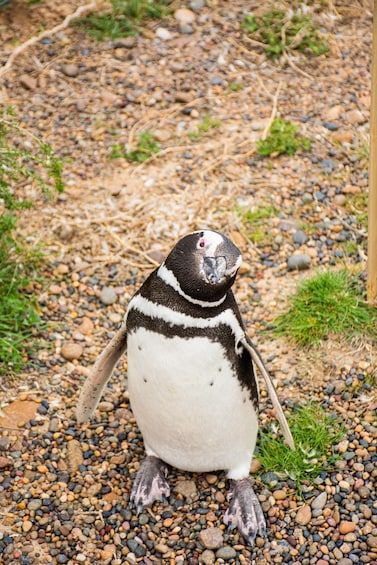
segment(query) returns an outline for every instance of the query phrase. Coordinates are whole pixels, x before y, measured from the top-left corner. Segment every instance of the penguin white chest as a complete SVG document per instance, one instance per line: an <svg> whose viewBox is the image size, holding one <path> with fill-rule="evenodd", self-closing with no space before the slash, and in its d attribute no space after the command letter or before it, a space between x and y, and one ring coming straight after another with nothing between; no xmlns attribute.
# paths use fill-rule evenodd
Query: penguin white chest
<svg viewBox="0 0 377 565"><path fill-rule="evenodd" d="M183 338L179 337L168 338L140 327L128 336L128 376L131 405L144 439L147 453L155 455L171 465L185 470L202 472L223 469L228 471L228 475L232 478L247 474L254 449L258 426L257 416L248 389L242 386L229 361L221 344L202 337Z"/></svg>

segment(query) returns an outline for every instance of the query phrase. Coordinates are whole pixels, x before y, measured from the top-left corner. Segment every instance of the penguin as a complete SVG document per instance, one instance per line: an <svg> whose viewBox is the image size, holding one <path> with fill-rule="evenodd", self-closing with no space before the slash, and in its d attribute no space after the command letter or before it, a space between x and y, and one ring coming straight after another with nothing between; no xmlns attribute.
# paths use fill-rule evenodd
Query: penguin
<svg viewBox="0 0 377 565"><path fill-rule="evenodd" d="M129 302L122 326L98 359L81 392L76 412L79 424L90 418L117 361L126 350L128 358L128 384L131 407L144 440L146 455L133 483L130 500L137 512L169 496L168 471L170 466L186 471L203 473L224 470L229 481L228 495L229 505L223 519L230 529L236 528L252 546L257 535L264 537L266 533L266 521L248 473L256 444L258 429L259 393L253 365L253 358L260 368L261 360L247 336L232 289L242 259L240 251L228 237L216 231L205 229L188 234L178 241L163 263L153 271ZM267 383L270 393L277 398L271 382Z"/></svg>

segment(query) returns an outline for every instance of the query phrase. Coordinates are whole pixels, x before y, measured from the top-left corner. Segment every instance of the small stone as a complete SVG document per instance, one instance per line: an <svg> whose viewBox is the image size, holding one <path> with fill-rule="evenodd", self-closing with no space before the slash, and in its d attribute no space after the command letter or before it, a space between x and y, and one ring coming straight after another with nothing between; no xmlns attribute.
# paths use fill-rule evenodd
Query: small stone
<svg viewBox="0 0 377 565"><path fill-rule="evenodd" d="M71 63L67 63L62 65L61 69L64 74L69 77L77 77L79 73L79 69L77 65Z"/></svg>
<svg viewBox="0 0 377 565"><path fill-rule="evenodd" d="M361 486L357 491L361 499L367 499L370 497L371 493L369 488L365 486Z"/></svg>
<svg viewBox="0 0 377 565"><path fill-rule="evenodd" d="M348 112L346 116L349 122L354 125L365 123L367 118L364 115L360 110L355 109Z"/></svg>
<svg viewBox="0 0 377 565"><path fill-rule="evenodd" d="M116 292L113 288L105 286L102 290L100 295L100 299L102 303L106 305L110 305L116 302L117 298Z"/></svg>
<svg viewBox="0 0 377 565"><path fill-rule="evenodd" d="M116 546L112 544L108 544L107 546L106 544L101 552L101 559L105 561L106 560L110 559L116 555Z"/></svg>
<svg viewBox="0 0 377 565"><path fill-rule="evenodd" d="M327 121L327 122L331 122L335 121L339 119L344 110L343 106L339 105L336 105L326 109L324 116Z"/></svg>
<svg viewBox="0 0 377 565"><path fill-rule="evenodd" d="M354 563L350 558L346 558L342 557L337 561L337 565L354 565Z"/></svg>
<svg viewBox="0 0 377 565"><path fill-rule="evenodd" d="M355 531L356 527L356 525L354 522L350 521L341 521L339 525L339 532L342 534L346 534Z"/></svg>
<svg viewBox="0 0 377 565"><path fill-rule="evenodd" d="M84 461L83 455L80 443L78 440L73 439L67 442L67 455L68 463L69 467L72 472L76 472L83 463Z"/></svg>
<svg viewBox="0 0 377 565"><path fill-rule="evenodd" d="M308 238L306 234L301 230L297 230L293 235L293 240L295 244L301 245L307 242Z"/></svg>
<svg viewBox="0 0 377 565"><path fill-rule="evenodd" d="M377 536L372 535L368 535L367 538L367 543L368 547L369 547L374 550L377 550Z"/></svg>
<svg viewBox="0 0 377 565"><path fill-rule="evenodd" d="M76 560L80 563L84 563L86 560L86 556L82 553L78 553L75 557Z"/></svg>
<svg viewBox="0 0 377 565"><path fill-rule="evenodd" d="M176 484L174 488L174 491L179 494L186 498L193 498L196 494L197 491L195 482L190 480L179 480Z"/></svg>
<svg viewBox="0 0 377 565"><path fill-rule="evenodd" d="M77 343L66 343L61 349L61 356L67 360L72 360L79 359L83 353L83 346Z"/></svg>
<svg viewBox="0 0 377 565"><path fill-rule="evenodd" d="M301 525L305 525L309 523L311 519L312 513L311 515L311 510L310 506L306 505L300 507L297 512L295 519L297 524Z"/></svg>
<svg viewBox="0 0 377 565"><path fill-rule="evenodd" d="M33 525L31 521L27 520L22 523L22 529L24 533L27 533L32 529Z"/></svg>
<svg viewBox="0 0 377 565"><path fill-rule="evenodd" d="M275 500L283 500L287 498L287 493L286 491L282 489L278 489L273 492L272 495Z"/></svg>
<svg viewBox="0 0 377 565"><path fill-rule="evenodd" d="M179 24L183 26L186 25L190 25L195 21L196 17L196 16L194 12L190 10L185 8L182 8L175 11L174 14L175 19L177 20Z"/></svg>
<svg viewBox="0 0 377 565"><path fill-rule="evenodd" d="M22 74L19 79L21 85L25 88L29 90L35 90L37 87L37 80L33 77L27 74Z"/></svg>
<svg viewBox="0 0 377 565"><path fill-rule="evenodd" d="M206 4L205 0L190 0L189 7L190 5L191 10L198 11L199 11L204 8Z"/></svg>
<svg viewBox="0 0 377 565"><path fill-rule="evenodd" d="M212 565L215 563L216 557L213 551L208 549L206 549L202 554L200 560L201 563L205 565Z"/></svg>
<svg viewBox="0 0 377 565"><path fill-rule="evenodd" d="M234 548L230 546L225 546L221 548L216 552L216 556L218 559L222 559L226 561L235 558L237 554Z"/></svg>
<svg viewBox="0 0 377 565"><path fill-rule="evenodd" d="M327 501L327 493L324 491L323 491L312 501L311 506L312 509L322 509L325 505Z"/></svg>
<svg viewBox="0 0 377 565"><path fill-rule="evenodd" d="M114 48L125 48L130 49L136 46L137 44L137 37L133 35L126 37L117 39L114 43Z"/></svg>
<svg viewBox="0 0 377 565"><path fill-rule="evenodd" d="M11 442L9 438L7 437L1 437L0 440L0 451L6 451L9 449Z"/></svg>
<svg viewBox="0 0 377 565"><path fill-rule="evenodd" d="M214 484L216 483L218 478L217 475L213 474L206 474L205 477L208 484Z"/></svg>
<svg viewBox="0 0 377 565"><path fill-rule="evenodd" d="M35 511L40 509L42 505L42 500L40 499L31 499L27 506L28 510L30 510Z"/></svg>
<svg viewBox="0 0 377 565"><path fill-rule="evenodd" d="M0 469L3 469L12 465L12 460L7 458L7 457L0 456Z"/></svg>
<svg viewBox="0 0 377 565"><path fill-rule="evenodd" d="M339 126L335 123L327 121L324 121L322 124L325 128L331 131L335 131L338 130Z"/></svg>
<svg viewBox="0 0 377 565"><path fill-rule="evenodd" d="M291 271L295 270L299 271L307 269L309 269L311 265L311 259L309 255L305 254L297 254L289 257L287 263L288 270L292 270Z"/></svg>
<svg viewBox="0 0 377 565"><path fill-rule="evenodd" d="M332 136L334 140L340 143L345 143L347 144L352 142L354 135L354 131L352 130L341 130L336 132L332 134Z"/></svg>
<svg viewBox="0 0 377 565"><path fill-rule="evenodd" d="M211 527L201 531L199 535L199 541L205 548L210 549L216 549L220 547L223 543L223 531L219 528L215 527Z"/></svg>
<svg viewBox="0 0 377 565"><path fill-rule="evenodd" d="M349 445L349 441L347 440L342 440L342 441L338 443L336 447L338 452L341 453L345 453L347 450Z"/></svg>
<svg viewBox="0 0 377 565"><path fill-rule="evenodd" d="M81 323L78 328L78 331L85 335L88 335L92 333L94 328L94 324L92 320L88 317L84 316L82 319Z"/></svg>
<svg viewBox="0 0 377 565"><path fill-rule="evenodd" d="M167 41L171 39L172 37L172 35L170 31L164 28L160 27L158 27L155 32L156 36L157 37L162 40L165 41Z"/></svg>
<svg viewBox="0 0 377 565"><path fill-rule="evenodd" d="M114 410L114 405L112 402L108 401L103 401L98 404L98 409L102 412L108 413Z"/></svg>
<svg viewBox="0 0 377 565"><path fill-rule="evenodd" d="M336 194L338 195L335 195L333 200L335 204L339 206L343 206L346 202L346 199L345 195L341 194Z"/></svg>
<svg viewBox="0 0 377 565"><path fill-rule="evenodd" d="M257 473L258 473L262 466L261 462L257 459L255 457L252 461L250 468L250 473L254 474Z"/></svg>
<svg viewBox="0 0 377 565"><path fill-rule="evenodd" d="M160 543L155 545L155 550L160 553L162 554L166 553L169 549L170 548L166 545L162 543Z"/></svg>

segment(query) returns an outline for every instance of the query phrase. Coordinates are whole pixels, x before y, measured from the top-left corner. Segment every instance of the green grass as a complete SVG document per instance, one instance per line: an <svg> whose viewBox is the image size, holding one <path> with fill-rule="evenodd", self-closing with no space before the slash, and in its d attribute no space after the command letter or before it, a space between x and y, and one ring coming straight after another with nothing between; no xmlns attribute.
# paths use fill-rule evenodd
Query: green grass
<svg viewBox="0 0 377 565"><path fill-rule="evenodd" d="M236 213L241 219L248 237L253 243L257 244L261 243L266 244L271 243L270 238L271 240L268 220L278 214L278 210L272 205L267 205L265 206L261 206L257 208L252 208L248 209L241 207L236 207Z"/></svg>
<svg viewBox="0 0 377 565"><path fill-rule="evenodd" d="M144 132L139 135L139 140L135 149L131 151L127 152L124 150L124 146L120 144L113 145L110 154L110 158L125 158L131 162L136 162L140 163L144 162L150 158L153 154L157 154L160 150L159 146L154 137L152 132Z"/></svg>
<svg viewBox="0 0 377 565"><path fill-rule="evenodd" d="M37 270L41 260L41 253L36 249L31 250L17 232L17 225L22 217L22 211L33 206L33 201L25 197L22 187L26 184L37 188L48 197L53 191L62 192L63 188L62 172L63 162L54 153L50 145L21 127L14 115L12 108L8 108L5 112L0 112L0 201L2 205L0 209L0 373L15 372L20 370L26 358L27 342L41 326L36 296L29 290L31 282L39 278ZM27 141L29 149L22 149L21 139Z"/></svg>
<svg viewBox="0 0 377 565"><path fill-rule="evenodd" d="M285 11L277 9L272 9L259 16L255 16L252 14L247 15L242 22L242 26L255 40L264 45L265 52L270 58L275 59L279 58L285 51L297 50L307 52L315 56L329 53L329 48L327 42L323 39L319 33L318 27L313 21L310 15L306 15L300 10L296 10L290 15Z"/></svg>
<svg viewBox="0 0 377 565"><path fill-rule="evenodd" d="M201 122L197 126L197 131L188 131L188 135L191 139L195 139L200 138L204 134L209 132L210 130L219 128L221 125L221 121L217 119L212 118L209 113L206 113L203 118Z"/></svg>
<svg viewBox="0 0 377 565"><path fill-rule="evenodd" d="M268 156L282 154L292 155L299 150L309 150L311 145L311 140L299 134L297 126L290 122L277 117L271 124L268 136L264 140L260 140L257 144L257 153L263 156Z"/></svg>
<svg viewBox="0 0 377 565"><path fill-rule="evenodd" d="M288 310L274 321L276 335L284 335L291 338L298 344L302 346L318 345L323 340L334 334L350 339L358 335L376 339L377 315L377 309L369 307L365 300L365 292L362 281L357 277L346 271L325 271L301 282L295 295L290 298Z"/></svg>
<svg viewBox="0 0 377 565"><path fill-rule="evenodd" d="M158 19L162 18L169 13L168 4L169 0L111 0L111 12L103 14L94 13L75 21L83 26L87 32L97 40L103 40L107 38L114 40L119 38L137 34L142 31L141 23L151 19Z"/></svg>
<svg viewBox="0 0 377 565"><path fill-rule="evenodd" d="M260 430L256 456L261 463L264 470L280 473L296 481L298 490L301 491L301 484L303 480L313 481L323 470L333 470L335 461L341 457L334 452L334 447L344 436L345 431L338 420L330 417L318 403L312 402L299 407L289 415L287 419L295 442L296 450L291 450L288 445L284 443L284 439L281 435L277 435L271 428Z"/></svg>

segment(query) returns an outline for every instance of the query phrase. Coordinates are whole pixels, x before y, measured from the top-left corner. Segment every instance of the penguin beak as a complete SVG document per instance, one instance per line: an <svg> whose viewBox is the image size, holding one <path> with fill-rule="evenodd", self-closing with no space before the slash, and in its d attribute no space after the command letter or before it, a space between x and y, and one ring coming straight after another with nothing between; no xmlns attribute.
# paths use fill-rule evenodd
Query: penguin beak
<svg viewBox="0 0 377 565"><path fill-rule="evenodd" d="M222 282L226 274L227 266L225 257L221 256L216 257L204 257L203 262L203 269L205 276L207 280L210 284L217 284Z"/></svg>

